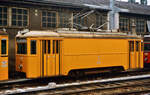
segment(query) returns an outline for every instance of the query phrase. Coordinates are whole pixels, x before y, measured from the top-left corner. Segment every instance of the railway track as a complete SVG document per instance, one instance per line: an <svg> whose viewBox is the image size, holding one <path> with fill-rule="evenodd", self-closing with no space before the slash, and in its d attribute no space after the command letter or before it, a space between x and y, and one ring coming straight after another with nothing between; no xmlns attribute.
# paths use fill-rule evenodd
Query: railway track
<svg viewBox="0 0 150 95"><path fill-rule="evenodd" d="M142 75L126 77L116 78L107 79L97 80L90 81L78 82L62 84L49 83L48 85L44 86L33 87L21 88L16 89L12 90L7 90L0 92L0 94L5 95L40 95L62 95L79 94L95 93L99 93L97 95L101 94L102 95L124 95L136 93L146 93L150 92L150 74L146 75Z"/></svg>
<svg viewBox="0 0 150 95"><path fill-rule="evenodd" d="M62 77L47 78L43 79L22 79L10 81L0 82L0 92L7 91L5 90L10 91L8 90L12 91L10 90L20 88L22 89L30 87L34 87L32 88L39 86L44 86L48 84L50 82L56 82L54 83L58 84L62 85L60 84L70 83L78 81L78 82L87 81L97 80L102 79L113 78L129 76L133 76L137 74L137 75L150 74L150 70L148 69L143 69L145 70L137 71L123 72L115 73L111 74L113 73L107 73L92 75L82 77L78 78Z"/></svg>

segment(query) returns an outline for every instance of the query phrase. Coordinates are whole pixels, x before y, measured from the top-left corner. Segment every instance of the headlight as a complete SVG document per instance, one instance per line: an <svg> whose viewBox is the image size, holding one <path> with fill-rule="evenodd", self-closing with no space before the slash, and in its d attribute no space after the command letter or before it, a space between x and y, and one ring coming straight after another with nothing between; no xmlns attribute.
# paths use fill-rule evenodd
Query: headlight
<svg viewBox="0 0 150 95"><path fill-rule="evenodd" d="M144 53L145 56L148 56L148 53Z"/></svg>
<svg viewBox="0 0 150 95"><path fill-rule="evenodd" d="M144 61L148 61L148 58L146 57L145 56Z"/></svg>
<svg viewBox="0 0 150 95"><path fill-rule="evenodd" d="M18 68L21 70L22 70L23 66L22 64L19 64Z"/></svg>

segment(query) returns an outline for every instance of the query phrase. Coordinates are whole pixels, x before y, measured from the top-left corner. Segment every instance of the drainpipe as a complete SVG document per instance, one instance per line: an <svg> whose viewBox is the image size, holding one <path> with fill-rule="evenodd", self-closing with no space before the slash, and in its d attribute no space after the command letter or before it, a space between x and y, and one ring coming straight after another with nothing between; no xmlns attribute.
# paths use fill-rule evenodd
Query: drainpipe
<svg viewBox="0 0 150 95"><path fill-rule="evenodd" d="M115 17L115 11L114 6L115 0L110 0L110 7L111 11L109 13L109 24L110 22L109 27L110 31L111 30L115 29L115 23L114 19Z"/></svg>

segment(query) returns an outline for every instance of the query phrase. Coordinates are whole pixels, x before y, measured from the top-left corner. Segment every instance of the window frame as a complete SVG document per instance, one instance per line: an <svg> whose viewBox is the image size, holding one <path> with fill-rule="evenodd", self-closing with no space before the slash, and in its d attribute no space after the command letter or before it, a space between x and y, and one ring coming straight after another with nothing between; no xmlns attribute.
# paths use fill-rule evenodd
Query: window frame
<svg viewBox="0 0 150 95"><path fill-rule="evenodd" d="M102 25L107 22L107 15L105 13L101 13L101 16L100 14L96 14L96 27L98 27ZM107 29L107 25L109 24L107 24L102 27L100 28L103 30Z"/></svg>
<svg viewBox="0 0 150 95"><path fill-rule="evenodd" d="M135 52L135 41L131 41L133 40L129 41L129 52Z"/></svg>
<svg viewBox="0 0 150 95"><path fill-rule="evenodd" d="M119 28L121 31L128 32L130 31L130 17L124 16L120 16L119 19ZM123 21L122 23L121 20L123 20ZM123 22L125 21L126 19L126 22ZM123 27L124 29L125 30L122 29ZM125 25L126 25L126 26L125 27Z"/></svg>
<svg viewBox="0 0 150 95"><path fill-rule="evenodd" d="M146 20L143 18L138 18L137 16L135 23L136 21L136 32L138 33L145 33L146 29L145 26L146 27ZM144 23L141 24L142 21ZM140 26L144 26L144 27L142 27ZM139 22L140 22L141 23L139 23ZM143 29L143 32L142 31Z"/></svg>
<svg viewBox="0 0 150 95"><path fill-rule="evenodd" d="M16 28L30 27L29 26L29 22L30 24L29 20L30 18L29 14L30 15L29 9L27 8L16 7L12 7L10 8L11 12L11 17L10 21L11 23L11 27ZM13 8L18 9L27 10L27 26L20 26L16 25L17 26L13 25L12 24L12 20L13 22L12 15L13 15L12 10ZM24 21L23 19L22 21ZM21 24L23 25L23 23Z"/></svg>
<svg viewBox="0 0 150 95"><path fill-rule="evenodd" d="M3 7L7 8L7 20L6 18L7 22L7 25L5 26L4 25L0 26L0 27L8 27L9 25L9 7L5 6L1 6L0 4L0 7L5 8ZM3 18L2 19L3 21Z"/></svg>
<svg viewBox="0 0 150 95"><path fill-rule="evenodd" d="M72 13L69 13L69 12L58 12L58 28L69 28L69 27L72 27L72 20L71 17L72 17ZM65 22L68 22L68 25L67 24L65 24ZM71 25L69 26L69 22ZM60 16L60 15L63 15L63 16ZM62 22L61 22L62 19ZM68 16L68 17L67 16ZM66 17L67 17L67 18ZM69 19L70 19L70 20Z"/></svg>
<svg viewBox="0 0 150 95"><path fill-rule="evenodd" d="M82 19L80 18L82 17L75 18L74 20L74 16L79 13L81 12L74 12L72 13L73 17L73 26L74 28L74 23L79 24L83 26L88 26L88 17L86 17Z"/></svg>
<svg viewBox="0 0 150 95"><path fill-rule="evenodd" d="M7 47L8 49L7 43L7 39L3 38L1 40L1 55L7 55ZM2 41L5 41L5 53L2 53L3 49L2 45Z"/></svg>
<svg viewBox="0 0 150 95"><path fill-rule="evenodd" d="M40 19L41 23L41 29L48 29L46 28L50 29L53 29L58 27L58 12L57 11L45 10L41 10L41 21ZM43 26L43 20L42 22L43 18L43 12L47 12L45 13L51 12L56 14L56 27L47 27L48 26L46 25L46 27L44 27ZM47 22L48 20L46 22L46 24L49 23ZM47 15L46 18L48 18Z"/></svg>

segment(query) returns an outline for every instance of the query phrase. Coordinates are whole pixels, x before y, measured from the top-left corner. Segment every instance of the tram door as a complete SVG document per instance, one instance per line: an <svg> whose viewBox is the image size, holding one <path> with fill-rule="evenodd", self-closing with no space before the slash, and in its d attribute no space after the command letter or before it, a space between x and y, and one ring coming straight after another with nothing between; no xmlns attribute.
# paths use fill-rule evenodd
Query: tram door
<svg viewBox="0 0 150 95"><path fill-rule="evenodd" d="M59 49L60 43L59 43L60 41L58 40L41 40L41 60L42 58L41 63L41 76L43 77L54 76L59 75L59 51L60 47Z"/></svg>
<svg viewBox="0 0 150 95"><path fill-rule="evenodd" d="M129 41L129 69L134 69L135 67L135 51L134 46L135 48L134 41Z"/></svg>
<svg viewBox="0 0 150 95"><path fill-rule="evenodd" d="M135 59L136 61L135 66L136 68L140 68L140 60L141 62L140 57L140 52L141 48L140 45L140 41L136 41L136 54Z"/></svg>

